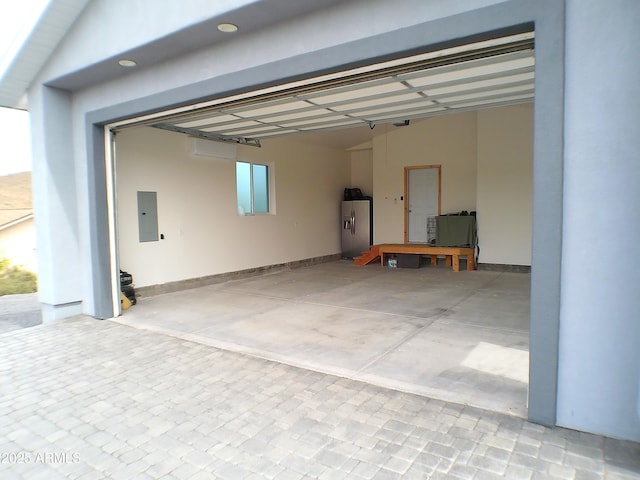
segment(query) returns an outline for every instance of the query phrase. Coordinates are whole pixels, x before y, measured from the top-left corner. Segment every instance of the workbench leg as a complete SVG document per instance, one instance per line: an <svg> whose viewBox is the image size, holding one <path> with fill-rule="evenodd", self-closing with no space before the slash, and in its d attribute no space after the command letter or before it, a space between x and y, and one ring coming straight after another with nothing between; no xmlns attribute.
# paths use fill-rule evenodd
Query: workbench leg
<svg viewBox="0 0 640 480"><path fill-rule="evenodd" d="M459 255L452 255L453 263L453 271L455 272L459 272Z"/></svg>
<svg viewBox="0 0 640 480"><path fill-rule="evenodd" d="M445 263L446 267L451 267L452 265L452 256L450 255L445 255Z"/></svg>
<svg viewBox="0 0 640 480"><path fill-rule="evenodd" d="M384 263L384 253L382 252L380 252L381 263L381 267L382 266L386 265Z"/></svg>
<svg viewBox="0 0 640 480"><path fill-rule="evenodd" d="M432 266L437 266L437 255L432 255L434 254L430 255L431 263Z"/></svg>
<svg viewBox="0 0 640 480"><path fill-rule="evenodd" d="M474 254L469 254L467 257L467 270L469 271L474 270L476 269L474 257Z"/></svg>

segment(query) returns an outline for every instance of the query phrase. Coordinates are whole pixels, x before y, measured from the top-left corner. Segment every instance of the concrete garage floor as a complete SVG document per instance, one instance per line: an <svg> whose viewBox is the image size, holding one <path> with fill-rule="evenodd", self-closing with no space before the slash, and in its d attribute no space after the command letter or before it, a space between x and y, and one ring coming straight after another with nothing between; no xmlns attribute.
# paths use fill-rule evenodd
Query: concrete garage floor
<svg viewBox="0 0 640 480"><path fill-rule="evenodd" d="M529 274L480 271L454 273L443 266L414 269L394 269L377 265L358 267L349 261L344 260L141 299L117 320L124 324L292 365L430 397L525 417L528 378L529 296L530 278Z"/></svg>

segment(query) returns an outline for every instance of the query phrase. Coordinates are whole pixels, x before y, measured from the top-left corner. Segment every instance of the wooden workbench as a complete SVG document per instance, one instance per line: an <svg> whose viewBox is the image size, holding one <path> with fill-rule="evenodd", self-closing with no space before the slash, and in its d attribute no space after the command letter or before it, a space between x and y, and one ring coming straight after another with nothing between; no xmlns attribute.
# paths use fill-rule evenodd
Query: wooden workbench
<svg viewBox="0 0 640 480"><path fill-rule="evenodd" d="M385 266L385 254L409 254L430 255L432 265L437 265L437 255L443 255L447 266L452 266L453 271L458 272L460 269L459 264L460 256L466 256L467 260L467 270L475 270L474 248L470 247L449 247L433 246L425 244L381 244L376 246L380 255L381 265Z"/></svg>

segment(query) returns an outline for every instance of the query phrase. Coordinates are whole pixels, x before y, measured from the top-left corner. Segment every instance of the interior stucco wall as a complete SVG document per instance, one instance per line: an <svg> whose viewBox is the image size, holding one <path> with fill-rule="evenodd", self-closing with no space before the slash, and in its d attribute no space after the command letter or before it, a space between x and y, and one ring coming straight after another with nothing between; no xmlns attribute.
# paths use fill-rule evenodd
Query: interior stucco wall
<svg viewBox="0 0 640 480"><path fill-rule="evenodd" d="M373 153L372 149L364 149L350 152L351 179L350 186L360 188L365 196L372 196L373 192Z"/></svg>
<svg viewBox="0 0 640 480"><path fill-rule="evenodd" d="M480 110L477 114L478 128L477 208L478 232L480 250L478 262L485 263L531 266L532 212L533 111L532 103L504 108Z"/></svg>
<svg viewBox="0 0 640 480"><path fill-rule="evenodd" d="M120 132L117 137L117 192L119 252L120 266L134 275L137 286L145 286L340 253L339 222L339 204L343 190L349 179L348 154L336 150L279 139L264 141L262 148L243 146L238 147L238 159L270 163L275 187L275 215L239 216L236 212L235 161L191 155L187 152L187 136L148 128L137 128ZM137 207L136 191L155 191L158 195L158 212L159 232L165 235L165 240L142 243L138 242Z"/></svg>
<svg viewBox="0 0 640 480"><path fill-rule="evenodd" d="M340 252L337 204L345 186L358 186L366 194L374 193L375 243L402 242L404 229L404 166L442 164L442 213L477 209L482 243L481 262L530 265L532 107L525 105L443 116L416 122L375 138L373 150L346 152L296 142L295 137L265 141L260 149L240 145L237 159L271 163L275 189L275 215L238 217L235 203L235 173L233 161L194 156L187 152L186 136L146 128L126 130L117 136L117 167L119 250L121 267L136 273L136 284L144 286L332 254ZM138 243L136 191L158 191L159 228L166 238L158 242ZM226 255L220 253L232 249L243 254Z"/></svg>
<svg viewBox="0 0 640 480"><path fill-rule="evenodd" d="M442 164L441 183L441 214L464 210L475 210L476 202L476 115L474 111L468 113L445 115L413 123L407 127L401 127L374 138L373 146L374 218L374 243L404 243L404 202L401 198L404 194L404 167L409 166L434 165Z"/></svg>
<svg viewBox="0 0 640 480"><path fill-rule="evenodd" d="M462 210L477 211L480 251L479 262L512 265L531 265L532 203L532 172L533 106L528 104L488 109L466 113L445 115L413 123L408 127L402 127L374 138L374 243L402 243L404 232L404 166L442 164L441 214L454 213Z"/></svg>

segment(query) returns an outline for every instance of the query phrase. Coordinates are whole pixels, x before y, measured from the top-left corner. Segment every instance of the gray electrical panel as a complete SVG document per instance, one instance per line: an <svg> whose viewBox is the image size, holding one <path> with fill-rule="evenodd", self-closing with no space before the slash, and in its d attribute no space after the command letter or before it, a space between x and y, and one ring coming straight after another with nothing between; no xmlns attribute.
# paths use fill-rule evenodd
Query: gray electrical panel
<svg viewBox="0 0 640 480"><path fill-rule="evenodd" d="M150 192L138 191L137 194L138 212L139 232L139 242L145 242L158 241L158 227L157 204L157 192Z"/></svg>

